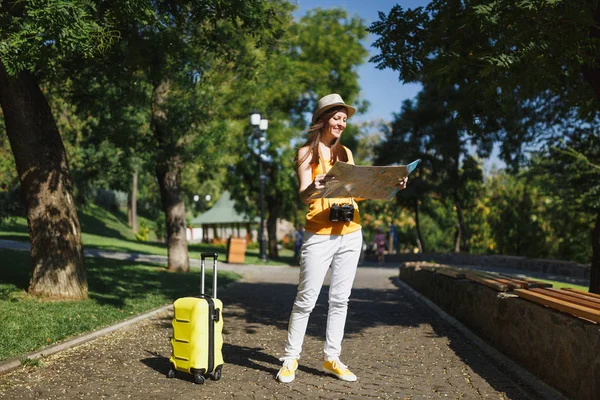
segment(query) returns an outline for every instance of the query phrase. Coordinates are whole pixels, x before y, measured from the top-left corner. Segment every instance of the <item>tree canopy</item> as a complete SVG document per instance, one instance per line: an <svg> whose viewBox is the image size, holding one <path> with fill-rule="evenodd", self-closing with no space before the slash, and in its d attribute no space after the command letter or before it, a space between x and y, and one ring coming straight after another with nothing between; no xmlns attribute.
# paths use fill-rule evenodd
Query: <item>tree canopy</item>
<svg viewBox="0 0 600 400"><path fill-rule="evenodd" d="M391 68L398 71L400 80L407 82L417 81L441 87L453 87L459 95L454 100L452 106L474 145L486 153L491 142L498 141L501 145L501 156L512 166L522 165L527 161L522 148L529 143L540 145L553 137L553 130L558 126L565 127L575 120L595 124L598 116L600 95L600 65L599 38L600 6L597 1L586 0L572 1L551 0L507 2L491 1L479 3L434 0L426 7L405 10L399 5L393 7L388 14L380 13L379 20L372 24L368 30L380 36L374 44L381 52L371 59L380 68ZM592 273L590 290L600 292L600 224L592 230ZM580 158L587 159L586 152L578 152ZM588 159L587 168L594 163Z"/></svg>

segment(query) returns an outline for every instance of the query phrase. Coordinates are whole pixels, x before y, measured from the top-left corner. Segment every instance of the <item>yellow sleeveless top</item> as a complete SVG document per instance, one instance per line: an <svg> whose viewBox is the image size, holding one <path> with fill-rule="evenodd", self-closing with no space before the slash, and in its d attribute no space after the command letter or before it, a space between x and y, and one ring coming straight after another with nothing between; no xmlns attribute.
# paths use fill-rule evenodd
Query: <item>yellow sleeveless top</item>
<svg viewBox="0 0 600 400"><path fill-rule="evenodd" d="M351 198L319 198L311 201L306 217L305 230L320 235L343 235L351 233L361 229L359 212L357 202ZM354 204L354 212L353 221L349 222L337 221L339 222L333 222L329 220L330 207L334 204ZM318 165L311 165L312 171L312 179L314 180L316 175L326 173L332 166L331 160L322 160ZM345 146L344 148L348 154L348 149ZM348 161L351 162L350 156Z"/></svg>

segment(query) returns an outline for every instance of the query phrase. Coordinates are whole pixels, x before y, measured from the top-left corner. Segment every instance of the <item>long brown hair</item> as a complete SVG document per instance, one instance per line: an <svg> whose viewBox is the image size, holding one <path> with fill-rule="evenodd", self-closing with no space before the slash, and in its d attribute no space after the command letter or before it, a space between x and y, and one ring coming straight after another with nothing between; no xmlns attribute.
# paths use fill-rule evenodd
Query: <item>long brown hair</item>
<svg viewBox="0 0 600 400"><path fill-rule="evenodd" d="M341 110L347 110L345 106L340 106L329 109L319 116L315 124L308 129L309 136L307 140L300 148L308 146L310 151L306 153L302 160L298 160L298 151L296 155L296 160L297 164L301 164L309 157L311 157L311 164L319 164L319 153L318 148L323 129L327 126L328 122L335 114ZM348 156L343 146L340 142L339 138L336 138L331 148L331 162L335 163L337 160L347 162L348 160Z"/></svg>

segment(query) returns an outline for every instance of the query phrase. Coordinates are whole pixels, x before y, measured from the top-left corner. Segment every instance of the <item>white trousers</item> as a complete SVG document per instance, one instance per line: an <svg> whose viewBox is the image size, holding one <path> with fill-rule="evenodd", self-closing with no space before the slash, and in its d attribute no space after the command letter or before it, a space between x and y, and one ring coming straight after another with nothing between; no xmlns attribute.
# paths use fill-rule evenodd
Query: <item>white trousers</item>
<svg viewBox="0 0 600 400"><path fill-rule="evenodd" d="M305 232L301 255L299 284L288 327L288 336L284 354L284 358L299 358L301 352L310 314L316 303L329 267L332 269L330 280L328 314L327 318L326 337L324 348L325 357L330 358L339 357L341 350L341 343L343 338L349 298L355 276L362 245L362 231L358 231L344 235L319 235L309 232Z"/></svg>

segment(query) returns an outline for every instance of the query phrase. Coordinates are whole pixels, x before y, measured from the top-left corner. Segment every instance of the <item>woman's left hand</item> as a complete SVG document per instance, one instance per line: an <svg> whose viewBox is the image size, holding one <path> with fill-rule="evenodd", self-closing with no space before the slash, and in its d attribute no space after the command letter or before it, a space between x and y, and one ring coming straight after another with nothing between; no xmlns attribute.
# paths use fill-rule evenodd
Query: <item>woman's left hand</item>
<svg viewBox="0 0 600 400"><path fill-rule="evenodd" d="M403 179L398 180L397 184L396 185L400 191L406 188L407 180L408 182L408 177L404 177Z"/></svg>

